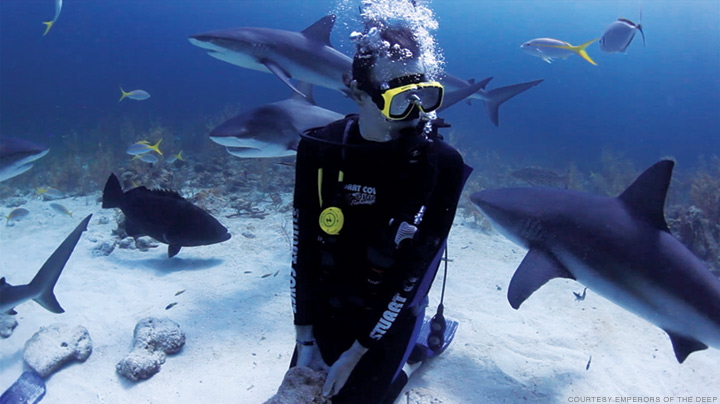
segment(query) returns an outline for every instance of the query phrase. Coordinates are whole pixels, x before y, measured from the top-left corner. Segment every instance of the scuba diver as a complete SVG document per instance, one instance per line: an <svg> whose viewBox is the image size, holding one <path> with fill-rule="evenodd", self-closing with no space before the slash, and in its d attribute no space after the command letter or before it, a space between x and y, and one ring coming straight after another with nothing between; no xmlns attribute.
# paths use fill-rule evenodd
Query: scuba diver
<svg viewBox="0 0 720 404"><path fill-rule="evenodd" d="M291 278L291 293L297 342L290 367L301 366L328 371L322 394L334 403L393 403L411 374L427 358L440 353L450 343L456 324L446 322L440 309L431 325L424 322L429 290L437 271L465 180L470 171L458 151L443 141L436 129L444 124L441 119L432 120L443 99L443 85L426 77L427 69L420 57L422 49L410 28L379 25L366 27L353 58L352 76L346 78L349 95L360 105L360 113L304 133L298 146L294 198L294 237ZM418 338L423 332L432 338Z"/></svg>

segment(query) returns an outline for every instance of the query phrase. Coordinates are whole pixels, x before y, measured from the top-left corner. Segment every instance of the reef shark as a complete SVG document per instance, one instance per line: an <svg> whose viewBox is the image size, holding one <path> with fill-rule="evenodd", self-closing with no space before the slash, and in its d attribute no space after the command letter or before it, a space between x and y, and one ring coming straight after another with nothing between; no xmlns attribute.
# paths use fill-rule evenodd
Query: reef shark
<svg viewBox="0 0 720 404"><path fill-rule="evenodd" d="M292 84L290 78L346 93L345 77L351 73L352 59L333 48L330 42L330 33L335 21L335 15L327 15L301 32L274 29L246 27L213 31L190 36L189 40L192 44L207 50L210 56L238 66L274 74L294 91L303 96L306 95ZM488 90L481 86L467 97L484 101L493 123L498 126L498 109L502 103L528 89L539 84L542 80L529 82ZM445 73L440 80L448 93L466 89L475 82L460 79Z"/></svg>
<svg viewBox="0 0 720 404"><path fill-rule="evenodd" d="M332 122L343 118L342 114L317 106L312 96L312 87L309 83L298 82L297 87L305 96L300 95L293 91L288 99L259 107L243 113L222 123L211 131L209 135L210 139L219 144L226 146L228 153L243 158L268 158L290 156L295 155L301 134L311 128L324 126ZM454 92L446 93L441 110L467 97L470 93L483 88L491 78L489 78L477 83L473 83L467 87Z"/></svg>
<svg viewBox="0 0 720 404"><path fill-rule="evenodd" d="M704 264L670 233L664 218L664 205L674 163L664 159L650 167L616 199L573 191L547 188L512 188L487 190L473 194L471 199L503 235L529 250L511 280L507 296L512 307L516 309L536 290L552 278L567 278L574 279L617 304L655 324L669 334L677 361L682 363L690 353L710 347L720 348L720 280L711 273Z"/></svg>
<svg viewBox="0 0 720 404"><path fill-rule="evenodd" d="M304 97L293 91L288 99L259 107L243 113L222 123L211 131L209 135L211 140L226 147L229 154L244 158L262 158L279 157L295 155L301 133L311 128L324 126L333 121L342 119L344 115L317 106L313 99L311 85L304 83L298 83L297 87L306 95Z"/></svg>
<svg viewBox="0 0 720 404"><path fill-rule="evenodd" d="M53 292L54 287L77 243L81 235L86 229L92 215L88 215L66 238L47 260L29 284L13 286L6 282L4 277L0 279L0 313L8 313L15 314L13 309L18 305L28 300L33 299L43 307L54 313L64 313Z"/></svg>
<svg viewBox="0 0 720 404"><path fill-rule="evenodd" d="M49 148L43 146L23 139L11 137L0 136L0 182L4 181L21 174L33 167L32 162L44 156L49 152Z"/></svg>

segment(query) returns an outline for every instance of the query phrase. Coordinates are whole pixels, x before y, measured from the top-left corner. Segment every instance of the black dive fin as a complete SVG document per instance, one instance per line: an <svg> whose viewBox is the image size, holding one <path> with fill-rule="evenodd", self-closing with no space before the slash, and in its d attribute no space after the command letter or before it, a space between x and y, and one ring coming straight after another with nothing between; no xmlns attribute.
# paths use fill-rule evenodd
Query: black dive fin
<svg viewBox="0 0 720 404"><path fill-rule="evenodd" d="M531 248L521 263L513 276L509 286L507 295L509 303L514 309L518 309L521 304L533 293L543 285L550 280L559 277L563 278L576 279L559 261L549 254L543 251Z"/></svg>
<svg viewBox="0 0 720 404"><path fill-rule="evenodd" d="M168 248L168 257L171 258L178 254L180 251L182 246L176 245L169 245Z"/></svg>
<svg viewBox="0 0 720 404"><path fill-rule="evenodd" d="M656 163L641 174L618 198L626 206L633 216L644 220L659 230L669 231L667 224L664 218L664 207L667 191L669 187L674 164L672 160L662 160Z"/></svg>
<svg viewBox="0 0 720 404"><path fill-rule="evenodd" d="M669 336L671 340L675 354L676 358L679 363L683 363L687 356L693 352L706 349L709 347L703 343L692 338L687 337L665 330L665 331Z"/></svg>
<svg viewBox="0 0 720 404"><path fill-rule="evenodd" d="M32 370L21 373L20 377L0 396L0 404L22 403L35 404L41 401L46 392L46 386L43 378L36 372Z"/></svg>
<svg viewBox="0 0 720 404"><path fill-rule="evenodd" d="M261 63L271 72L296 93L305 98L307 98L306 94L303 93L293 85L290 81L291 76L283 69L280 66L269 60L260 60L260 64Z"/></svg>

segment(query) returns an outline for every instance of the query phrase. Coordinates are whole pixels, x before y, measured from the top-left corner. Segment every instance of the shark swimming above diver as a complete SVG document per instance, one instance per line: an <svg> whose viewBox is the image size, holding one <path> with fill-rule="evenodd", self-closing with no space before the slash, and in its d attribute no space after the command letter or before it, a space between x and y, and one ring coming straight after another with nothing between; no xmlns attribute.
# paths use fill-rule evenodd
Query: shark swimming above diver
<svg viewBox="0 0 720 404"><path fill-rule="evenodd" d="M324 126L332 122L343 118L342 114L317 106L312 96L312 87L309 83L298 82L297 87L305 96L300 95L293 91L288 99L259 107L242 113L222 123L210 132L209 137L215 142L226 147L229 154L242 158L267 158L291 156L296 154L296 150L302 133L311 128ZM440 111L464 99L473 92L485 86L490 78L477 83L473 83L467 87L446 94Z"/></svg>
<svg viewBox="0 0 720 404"><path fill-rule="evenodd" d="M12 137L0 136L0 182L4 181L21 174L33 167L31 163L49 153L49 148L43 146L26 140Z"/></svg>
<svg viewBox="0 0 720 404"><path fill-rule="evenodd" d="M348 94L344 78L351 71L352 59L333 48L330 42L330 34L335 21L335 15L327 15L301 32L297 32L274 29L247 27L212 31L190 36L189 40L192 44L207 50L210 56L235 65L255 70L272 73L300 95L305 96L290 80L291 78ZM501 104L513 97L541 83L543 79L488 90L481 86L469 94L467 98L481 100L485 103L492 122L497 126L499 122L499 108ZM440 80L448 93L466 89L476 83L464 80L445 73ZM488 79L482 81L487 83Z"/></svg>
<svg viewBox="0 0 720 404"><path fill-rule="evenodd" d="M53 292L54 287L77 243L81 235L86 229L92 215L88 215L66 238L47 260L29 284L14 286L6 282L4 277L0 279L0 313L16 314L13 309L18 305L30 299L34 300L44 308L54 313L64 313Z"/></svg>
<svg viewBox="0 0 720 404"><path fill-rule="evenodd" d="M471 199L501 233L514 242L530 249L513 276L507 294L511 306L516 309L533 293L548 281L555 278L574 279L615 303L657 325L669 335L677 361L682 363L690 353L710 347L720 348L720 280L711 273L704 264L670 233L664 218L664 204L674 164L671 160L662 160L645 171L617 199L573 191L548 188L512 188L487 190L472 194Z"/></svg>

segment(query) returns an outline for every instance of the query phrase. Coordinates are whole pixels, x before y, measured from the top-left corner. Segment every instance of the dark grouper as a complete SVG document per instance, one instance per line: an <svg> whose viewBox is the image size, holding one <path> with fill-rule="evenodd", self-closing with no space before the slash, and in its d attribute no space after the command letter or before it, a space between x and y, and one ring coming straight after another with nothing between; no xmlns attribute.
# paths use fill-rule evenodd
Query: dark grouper
<svg viewBox="0 0 720 404"><path fill-rule="evenodd" d="M133 237L148 235L160 242L168 244L168 256L172 257L178 254L182 247L208 245L222 242L232 238L226 228L207 212L186 200L174 191L164 190L150 190L142 186L123 192L120 182L115 175L111 174L104 188L102 208L120 208L125 216L125 227L127 234Z"/></svg>

